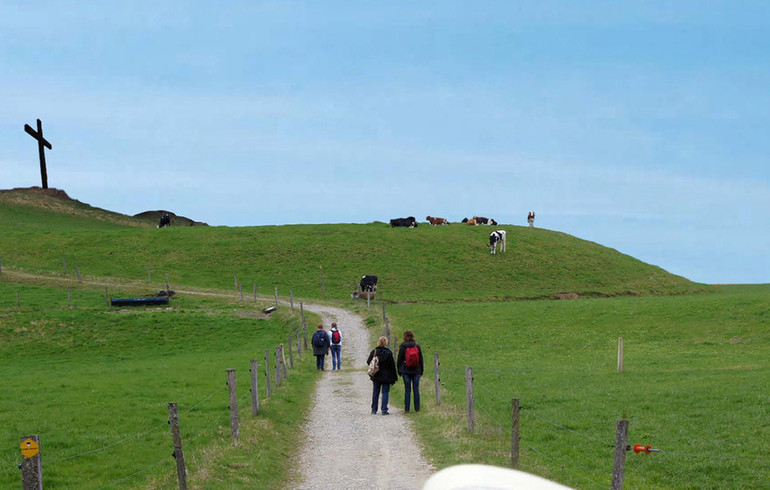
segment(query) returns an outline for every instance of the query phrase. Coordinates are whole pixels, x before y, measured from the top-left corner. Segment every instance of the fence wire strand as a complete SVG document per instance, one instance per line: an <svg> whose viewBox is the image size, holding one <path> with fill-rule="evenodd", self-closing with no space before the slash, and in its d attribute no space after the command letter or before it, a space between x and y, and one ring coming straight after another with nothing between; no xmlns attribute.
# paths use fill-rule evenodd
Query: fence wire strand
<svg viewBox="0 0 770 490"><path fill-rule="evenodd" d="M137 434L132 434L112 443L99 448L87 451L77 454L56 459L46 461L46 464L49 465L61 462L75 459L107 450L120 445L128 441L138 439L147 435L157 430L168 426L168 421L164 421L164 422L142 432ZM190 408L182 412L188 414L222 390L219 388L213 392Z"/></svg>
<svg viewBox="0 0 770 490"><path fill-rule="evenodd" d="M110 488L115 488L116 484L122 483L138 475L149 471L161 465L166 463L166 461L162 460L148 466L134 472L120 479L112 481L101 487L98 486L99 490Z"/></svg>
<svg viewBox="0 0 770 490"><path fill-rule="evenodd" d="M591 483L595 485L599 488L606 489L609 485L602 483L598 482L587 476L574 470L568 469L560 462L555 460L544 453L532 447L529 447L528 450L538 455L547 461L555 467L560 467L569 473L576 475Z"/></svg>

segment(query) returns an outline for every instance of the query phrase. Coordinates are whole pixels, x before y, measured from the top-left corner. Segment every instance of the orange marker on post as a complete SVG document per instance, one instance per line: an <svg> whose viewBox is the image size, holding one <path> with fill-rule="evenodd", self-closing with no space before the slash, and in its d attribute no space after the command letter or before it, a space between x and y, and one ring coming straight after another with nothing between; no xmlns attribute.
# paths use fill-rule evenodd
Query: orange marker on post
<svg viewBox="0 0 770 490"><path fill-rule="evenodd" d="M663 452L659 449L656 449L652 448L652 446L648 444L648 445L637 444L633 446L633 451L638 454L639 453L643 452L647 454L651 453L652 452Z"/></svg>

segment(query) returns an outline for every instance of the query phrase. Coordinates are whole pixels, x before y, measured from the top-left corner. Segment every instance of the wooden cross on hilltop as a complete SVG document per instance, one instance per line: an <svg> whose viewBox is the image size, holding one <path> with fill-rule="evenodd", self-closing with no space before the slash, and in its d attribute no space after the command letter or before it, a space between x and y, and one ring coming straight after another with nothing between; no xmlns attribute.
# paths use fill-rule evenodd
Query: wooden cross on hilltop
<svg viewBox="0 0 770 490"><path fill-rule="evenodd" d="M38 141L39 156L42 182L42 189L48 189L47 179L47 175L44 150L44 146L51 150L53 146L43 137L42 124L41 120L37 118L37 132L33 128L26 124L24 128L26 132Z"/></svg>

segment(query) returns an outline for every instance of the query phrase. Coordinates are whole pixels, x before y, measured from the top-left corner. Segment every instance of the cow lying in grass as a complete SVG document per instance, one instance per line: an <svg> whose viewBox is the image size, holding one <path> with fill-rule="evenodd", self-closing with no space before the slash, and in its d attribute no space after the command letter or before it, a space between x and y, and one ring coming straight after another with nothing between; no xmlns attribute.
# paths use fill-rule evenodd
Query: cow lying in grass
<svg viewBox="0 0 770 490"><path fill-rule="evenodd" d="M440 218L429 216L427 216L426 219L431 225L449 225L448 221L444 218Z"/></svg>
<svg viewBox="0 0 770 490"><path fill-rule="evenodd" d="M475 216L471 219L465 218L461 222L466 223L469 225L489 225L496 226L498 223L494 219L490 219L485 217L479 217Z"/></svg>
<svg viewBox="0 0 770 490"><path fill-rule="evenodd" d="M403 227L414 228L418 226L415 218L411 216L407 218L398 218L390 220L390 227Z"/></svg>

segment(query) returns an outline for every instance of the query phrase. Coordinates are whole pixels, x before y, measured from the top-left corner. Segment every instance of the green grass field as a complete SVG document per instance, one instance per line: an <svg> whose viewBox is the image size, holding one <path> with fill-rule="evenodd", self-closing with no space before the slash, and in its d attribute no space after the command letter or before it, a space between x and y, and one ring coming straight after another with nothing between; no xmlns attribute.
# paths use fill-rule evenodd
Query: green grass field
<svg viewBox="0 0 770 490"><path fill-rule="evenodd" d="M425 408L415 420L428 457L439 467L465 462L509 464L511 397L522 399L522 468L577 488L606 488L610 484L616 419L628 418L630 443L650 444L666 452L627 456L626 488L762 488L769 479L770 394L770 285L717 287L693 283L605 247L552 231L508 226L508 253L491 256L485 246L491 228L460 225L393 230L383 223L232 228L204 227L153 229L80 206L69 212L67 203L0 199L0 361L1 486L18 485L19 436L42 433L46 485L60 488L173 487L175 479L167 421L167 402L178 401L183 434L192 439L189 459L193 484L202 487L280 488L292 480L289 466L316 373L305 362L266 406L264 415L245 422L240 445L229 442L225 368L238 368L240 387L247 384L248 361L281 342L297 324L297 316L282 312L269 320L254 318L261 306L250 302L252 283L268 301L277 287L283 300L291 290L298 300L329 300L361 310L376 335L384 300L394 332L413 329L428 355L440 354L443 404L438 408L433 400L432 369L428 369L422 383ZM119 311L106 306L105 285L112 296L138 295L164 288L166 273L173 289L226 293L226 298L181 294L172 300L173 307ZM371 310L349 297L361 274L380 275L381 287ZM465 429L464 367L474 367L477 425L473 435ZM624 373L617 373L617 341L622 335L625 346ZM233 291L234 273L244 285L245 302ZM248 392L239 390L243 413L248 413ZM581 299L553 301L561 293L576 293ZM78 282L73 267L77 266L85 282Z"/></svg>
<svg viewBox="0 0 770 490"><path fill-rule="evenodd" d="M67 307L66 289L1 281L1 298L23 297L21 308L4 304L0 312L0 360L2 403L0 414L0 440L5 441L0 452L0 487L13 488L19 484L19 437L39 433L44 451L45 488L82 488L175 487L175 471L168 420L168 402L178 403L183 441L191 484L235 486L245 479L258 486L276 488L286 483L291 467L283 456L293 449L316 374L308 355L291 373L288 382L266 400L264 371L260 377L261 414L257 419L251 416L249 382L250 359L262 360L266 349L271 351L270 365L274 366L274 349L299 327L298 315L285 313L264 320L260 312L266 305L185 295L172 299L172 307L124 309L107 308L103 290L76 289L71 296L73 307ZM238 446L230 442L226 369L236 369L242 433ZM262 464L277 470L265 473L257 469Z"/></svg>
<svg viewBox="0 0 770 490"><path fill-rule="evenodd" d="M511 398L522 400L522 469L580 488L607 488L612 472L615 422L623 417L630 421L629 440L665 450L665 454L629 455L626 467L626 488L762 488L770 476L770 398L770 331L770 286L720 288L709 294L563 301L526 301L464 305L394 305L387 309L395 332L411 327L431 359L439 353L443 399L456 405L450 409L429 409L418 418L420 430L439 465L484 461L500 465L509 464ZM472 366L479 429L473 438L465 429L465 366ZM617 338L624 338L624 372L617 373ZM423 380L423 391L433 404L433 369Z"/></svg>

